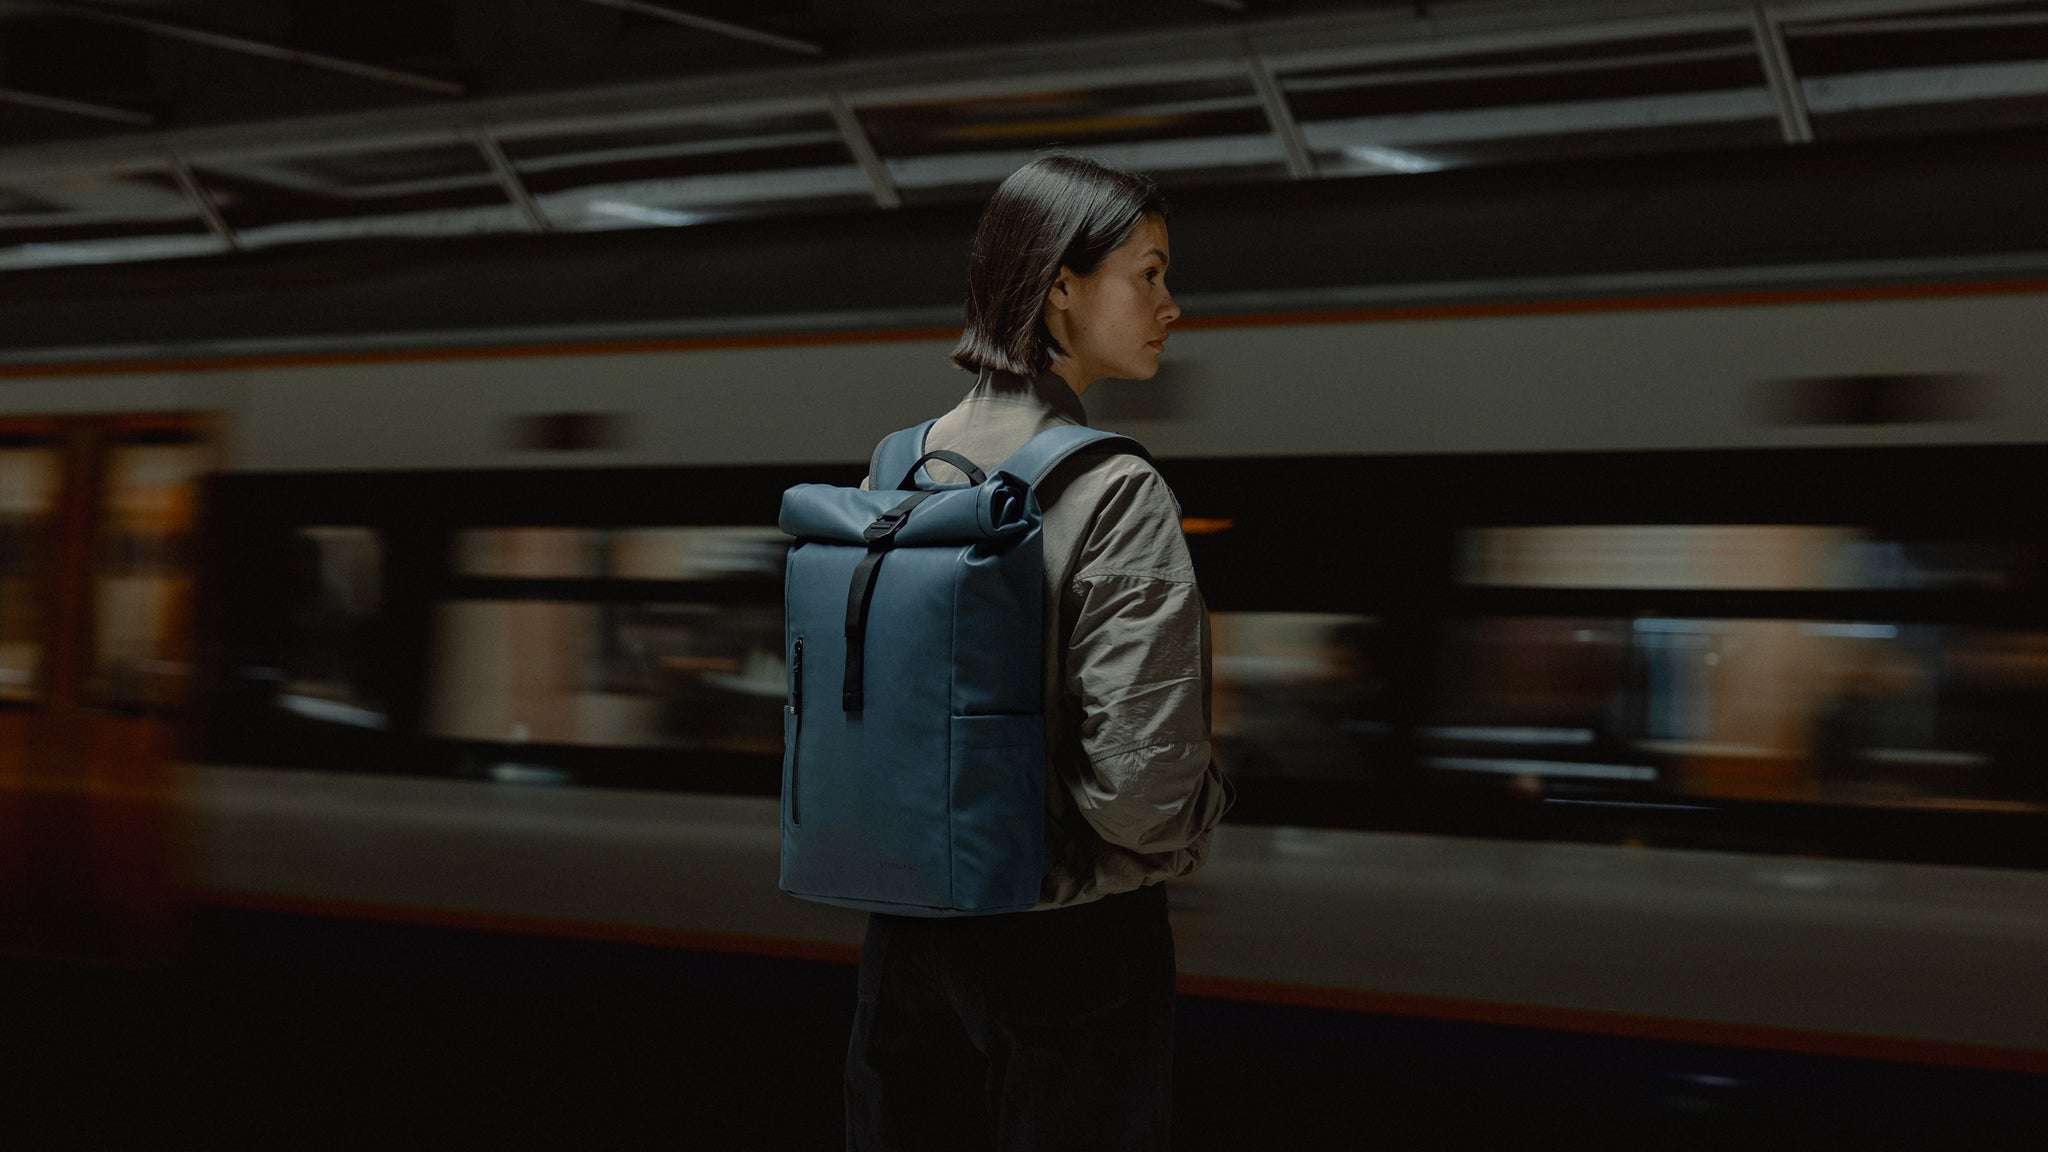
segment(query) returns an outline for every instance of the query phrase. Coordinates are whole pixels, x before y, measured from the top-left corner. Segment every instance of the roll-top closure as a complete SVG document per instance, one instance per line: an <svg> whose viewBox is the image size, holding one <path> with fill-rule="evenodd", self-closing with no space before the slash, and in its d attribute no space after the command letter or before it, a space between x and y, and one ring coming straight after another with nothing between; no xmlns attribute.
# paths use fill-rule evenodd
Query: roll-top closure
<svg viewBox="0 0 2048 1152"><path fill-rule="evenodd" d="M882 538L891 546L916 546L1002 539L1021 534L1029 527L1030 487L1015 477L1000 472L977 486L952 487L930 493L912 508L902 509L907 494L900 490L867 491L822 484L797 485L785 492L778 523L782 532L800 539L872 547Z"/></svg>

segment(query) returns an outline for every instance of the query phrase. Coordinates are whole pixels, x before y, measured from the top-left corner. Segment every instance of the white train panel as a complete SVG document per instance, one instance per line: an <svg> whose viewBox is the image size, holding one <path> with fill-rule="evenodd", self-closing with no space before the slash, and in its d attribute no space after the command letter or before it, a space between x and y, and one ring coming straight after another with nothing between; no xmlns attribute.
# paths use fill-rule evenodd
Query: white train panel
<svg viewBox="0 0 2048 1152"><path fill-rule="evenodd" d="M2048 438L2048 291L1704 306L1185 328L1173 336L1161 382L1102 385L1103 421L1139 434L1162 457L1632 450L2041 441ZM252 361L247 368L13 378L0 387L0 407L21 414L214 409L232 414L229 470L270 471L515 468L862 461L879 432L944 410L969 383L946 363L947 338L849 339L572 354L462 355L293 365ZM1773 385L1793 379L1920 375L1960 379L1970 395L1951 412L1915 422L1785 423L1768 415ZM629 432L617 445L570 452L521 447L507 431L517 417L566 412L615 416ZM1162 406L1116 401L1146 387L1171 390Z"/></svg>

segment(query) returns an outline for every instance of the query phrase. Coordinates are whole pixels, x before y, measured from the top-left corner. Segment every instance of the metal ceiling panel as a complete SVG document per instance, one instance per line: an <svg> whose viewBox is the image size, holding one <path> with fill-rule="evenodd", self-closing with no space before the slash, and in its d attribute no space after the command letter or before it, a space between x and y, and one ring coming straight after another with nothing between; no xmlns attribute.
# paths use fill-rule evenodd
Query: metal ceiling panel
<svg viewBox="0 0 2048 1152"><path fill-rule="evenodd" d="M1802 85L1818 139L2024 127L2048 124L2048 3L2003 4L1983 11L1908 13L1881 19L1853 19L1785 25L1787 48Z"/></svg>
<svg viewBox="0 0 2048 1152"><path fill-rule="evenodd" d="M729 118L527 137L503 141L503 147L521 181L553 228L574 231L689 224L741 215L865 207L871 204L871 188L829 112L819 111Z"/></svg>
<svg viewBox="0 0 2048 1152"><path fill-rule="evenodd" d="M211 254L223 247L167 166L118 172L82 172L0 184L0 270L72 264L87 264Z"/></svg>
<svg viewBox="0 0 2048 1152"><path fill-rule="evenodd" d="M1047 149L1071 149L1181 182L1240 182L1287 178L1286 159L1248 75L1239 75L1199 80L1076 88L1053 88L998 97L930 103L866 104L859 109L860 119L896 186L909 203L983 196L1020 163Z"/></svg>
<svg viewBox="0 0 2048 1152"><path fill-rule="evenodd" d="M352 152L319 151L199 158L191 165L207 198L240 245L250 247L315 240L375 236L438 236L521 230L526 226L482 152L469 140Z"/></svg>
<svg viewBox="0 0 2048 1152"><path fill-rule="evenodd" d="M1422 173L1474 164L1718 147L1768 145L1778 139L1775 112L1750 34L1730 31L1583 44L1281 74L1279 81L1321 174Z"/></svg>

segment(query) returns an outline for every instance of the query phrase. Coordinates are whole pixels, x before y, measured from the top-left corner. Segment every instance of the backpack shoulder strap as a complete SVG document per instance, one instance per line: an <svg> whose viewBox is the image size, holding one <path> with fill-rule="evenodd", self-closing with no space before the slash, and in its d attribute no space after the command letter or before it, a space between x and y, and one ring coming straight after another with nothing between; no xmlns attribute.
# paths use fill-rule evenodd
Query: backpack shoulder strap
<svg viewBox="0 0 2048 1152"><path fill-rule="evenodd" d="M937 419L931 419L913 427L893 433L881 441L873 454L870 467L870 482L874 490L888 490L898 483L911 469L923 454L923 445L926 435Z"/></svg>
<svg viewBox="0 0 2048 1152"><path fill-rule="evenodd" d="M1094 447L1106 447L1115 451L1131 453L1150 462L1149 453L1135 440L1110 432L1081 425L1065 425L1040 432L1013 453L997 469L1024 481L1034 489L1058 466L1079 451Z"/></svg>

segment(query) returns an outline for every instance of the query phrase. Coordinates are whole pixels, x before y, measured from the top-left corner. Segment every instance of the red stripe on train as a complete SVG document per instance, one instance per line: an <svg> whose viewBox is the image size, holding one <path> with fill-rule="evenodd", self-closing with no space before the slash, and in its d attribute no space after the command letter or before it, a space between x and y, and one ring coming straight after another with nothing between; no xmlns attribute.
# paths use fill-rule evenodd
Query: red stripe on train
<svg viewBox="0 0 2048 1152"><path fill-rule="evenodd" d="M1333 309L1190 317L1177 323L1179 329L1312 325L1760 306L2013 295L2048 293L2048 279L1889 284L1831 288L1746 290L1617 297ZM766 334L746 336L595 341L405 349L259 354L35 364L0 365L0 378L162 373L381 363L630 354L802 346L954 340L959 328L919 328L891 330Z"/></svg>

